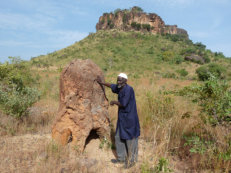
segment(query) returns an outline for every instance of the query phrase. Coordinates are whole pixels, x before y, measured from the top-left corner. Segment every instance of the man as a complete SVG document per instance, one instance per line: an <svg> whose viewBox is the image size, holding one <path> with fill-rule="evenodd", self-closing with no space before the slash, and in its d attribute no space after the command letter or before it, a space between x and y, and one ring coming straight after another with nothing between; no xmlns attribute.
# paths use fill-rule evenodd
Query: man
<svg viewBox="0 0 231 173"><path fill-rule="evenodd" d="M99 79L97 79L97 82L102 85L104 85L111 88L112 92L118 94L118 101L112 101L111 100L110 105L117 105L118 107L118 117L116 130L115 141L117 157L117 160L114 161L114 163L125 163L125 167L128 168L132 166L137 162L138 152L138 138L140 135L140 128L138 116L137 112L135 96L133 88L127 84L127 80L128 78L126 74L122 73L120 73L117 78L117 84L104 83Z"/></svg>

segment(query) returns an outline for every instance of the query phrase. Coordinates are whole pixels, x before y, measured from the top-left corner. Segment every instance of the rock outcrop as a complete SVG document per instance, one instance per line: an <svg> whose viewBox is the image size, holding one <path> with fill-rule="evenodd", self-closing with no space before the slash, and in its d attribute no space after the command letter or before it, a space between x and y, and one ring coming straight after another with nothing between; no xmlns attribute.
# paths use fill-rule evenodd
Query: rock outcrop
<svg viewBox="0 0 231 173"><path fill-rule="evenodd" d="M128 31L128 30L132 30L147 31L156 34L156 33L163 34L176 34L185 35L188 39L188 35L186 30L178 28L177 25L165 25L164 21L161 18L161 17L154 13L148 13L150 14L145 13L142 11L138 11L139 7L134 7L130 10L120 10L116 12L112 13L104 13L99 19L99 21L96 26L97 31L100 30L106 30L115 28L118 29Z"/></svg>
<svg viewBox="0 0 231 173"><path fill-rule="evenodd" d="M110 121L108 113L108 101L104 91L104 87L99 85L96 80L99 76L103 82L104 81L104 77L101 69L90 60L74 60L62 71L60 79L60 99L59 112L56 120L52 128L52 136L55 140L64 145L70 142L76 146L77 146L80 151L83 151L87 140L90 134L94 134L93 131L101 138L106 137L109 139L110 133Z"/></svg>
<svg viewBox="0 0 231 173"><path fill-rule="evenodd" d="M195 62L196 63L201 64L205 64L205 59L201 56L194 54L190 54L192 55L185 56L184 60L185 59L187 61Z"/></svg>

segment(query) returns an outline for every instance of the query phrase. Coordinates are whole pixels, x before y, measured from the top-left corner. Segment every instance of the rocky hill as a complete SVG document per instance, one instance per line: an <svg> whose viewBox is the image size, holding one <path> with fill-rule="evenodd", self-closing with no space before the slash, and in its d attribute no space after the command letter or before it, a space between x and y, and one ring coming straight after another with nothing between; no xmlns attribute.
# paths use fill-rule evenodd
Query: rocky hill
<svg viewBox="0 0 231 173"><path fill-rule="evenodd" d="M150 13L148 14L144 12L143 11L140 7L134 7L130 10L121 10L119 9L112 13L104 13L99 19L99 21L96 26L97 31L100 30L105 30L114 29L114 28L126 31L133 30L143 31L147 31L156 34L156 33L163 34L177 34L184 35L188 37L187 31L183 29L177 27L177 25L166 25L164 21L161 18L161 17L154 13Z"/></svg>

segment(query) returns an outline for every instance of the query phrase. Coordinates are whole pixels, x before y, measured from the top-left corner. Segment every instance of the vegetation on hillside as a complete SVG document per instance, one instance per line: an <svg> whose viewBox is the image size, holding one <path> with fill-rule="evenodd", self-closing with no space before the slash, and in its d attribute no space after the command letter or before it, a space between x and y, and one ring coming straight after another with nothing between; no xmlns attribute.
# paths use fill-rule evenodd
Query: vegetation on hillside
<svg viewBox="0 0 231 173"><path fill-rule="evenodd" d="M131 73L135 76L142 74L148 71L159 73L163 76L177 78L183 78L177 71L181 69L192 71L191 67L193 63L186 61L185 57L192 54L202 57L205 61L205 63L210 63L217 64L220 68L230 69L230 60L222 56L218 53L214 53L206 48L206 46L201 43L192 43L192 41L180 35L155 35L148 33L132 32L134 31L127 32L123 32L115 30L111 30L109 31L99 31L96 33L92 33L84 39L64 49L49 54L44 56L33 58L31 62L33 66L47 68L50 66L56 66L61 68L73 59L77 58L80 59L91 59L102 68L105 72L118 71L124 71ZM186 78L187 79L195 79L196 77L195 68ZM227 70L227 72L222 72L222 76L230 78L231 70ZM197 75L200 79L200 74ZM200 68L200 65L196 66Z"/></svg>

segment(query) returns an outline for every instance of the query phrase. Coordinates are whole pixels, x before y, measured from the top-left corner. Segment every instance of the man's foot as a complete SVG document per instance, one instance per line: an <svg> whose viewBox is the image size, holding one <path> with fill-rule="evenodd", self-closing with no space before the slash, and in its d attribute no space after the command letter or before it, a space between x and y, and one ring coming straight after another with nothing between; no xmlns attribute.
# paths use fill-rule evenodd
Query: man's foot
<svg viewBox="0 0 231 173"><path fill-rule="evenodd" d="M115 159L111 159L111 162L115 164L124 164L126 162L121 160Z"/></svg>

